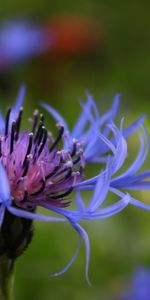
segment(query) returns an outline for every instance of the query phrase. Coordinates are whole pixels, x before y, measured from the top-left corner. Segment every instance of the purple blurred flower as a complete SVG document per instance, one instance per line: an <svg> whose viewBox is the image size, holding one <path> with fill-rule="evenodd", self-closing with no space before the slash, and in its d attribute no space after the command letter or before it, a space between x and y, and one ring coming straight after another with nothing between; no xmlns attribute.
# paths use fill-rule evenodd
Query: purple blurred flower
<svg viewBox="0 0 150 300"><path fill-rule="evenodd" d="M88 236L86 232L79 223L82 220L92 220L105 218L113 215L124 209L132 198L128 193L120 191L121 187L130 188L138 188L147 174L147 171L134 175L142 165L146 157L148 149L147 141L147 134L142 124L145 117L142 117L123 131L123 122L121 121L120 130L115 126L113 122L117 112L119 101L119 94L115 98L113 104L110 110L103 115L100 115L95 103L90 95L87 95L88 99L86 103L81 102L82 107L82 111L72 131L70 133L67 124L60 114L49 105L44 103L41 105L57 120L58 134L55 138L52 133L47 131L44 122L44 116L35 111L32 119L30 120L32 124L32 129L21 132L20 128L23 110L22 108L25 90L22 85L16 103L12 109L8 109L5 120L0 113L0 178L1 182L0 195L0 223L2 226L7 211L13 215L23 218L30 219L35 219L48 222L61 222L68 221L78 234L79 238L78 248L73 257L66 267L61 271L53 275L58 275L64 273L70 266L77 256L80 248L81 241L83 238L86 249L86 277L88 282L88 267L90 254L90 250ZM140 132L141 146L138 156L132 166L121 176L113 178L114 174L118 171L123 164L127 156L127 145L126 138L134 132L139 130L140 126L146 136L146 142ZM103 163L103 170L101 167L98 175L89 179L85 180L83 175L85 166L89 162ZM110 190L119 196L119 200L107 207L100 208ZM48 216L36 213L35 210L37 206L42 207L61 216L60 217ZM93 194L91 199L87 205L82 199L81 192L88 190L93 190ZM76 193L75 210L67 208L71 201L67 199L73 190ZM58 146L60 141L64 144L62 149Z"/></svg>
<svg viewBox="0 0 150 300"><path fill-rule="evenodd" d="M128 292L126 292L121 296L121 300L149 300L150 298L150 271L148 268L140 267L134 271L130 284Z"/></svg>

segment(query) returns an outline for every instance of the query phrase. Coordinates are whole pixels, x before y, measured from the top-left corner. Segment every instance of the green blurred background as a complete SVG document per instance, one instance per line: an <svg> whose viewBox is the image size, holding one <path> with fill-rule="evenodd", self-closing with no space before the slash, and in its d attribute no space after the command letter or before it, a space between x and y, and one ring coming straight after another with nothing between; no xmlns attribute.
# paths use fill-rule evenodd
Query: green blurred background
<svg viewBox="0 0 150 300"><path fill-rule="evenodd" d="M127 124L145 112L148 118L147 124L149 128L150 110L149 106L150 92L149 76L150 70L150 20L149 16L150 2L145 0L129 1L92 0L72 1L54 1L16 0L10 1L1 2L0 16L1 20L19 17L28 18L40 23L58 14L68 13L82 16L86 16L95 21L102 30L104 34L102 46L95 49L88 54L59 56L51 55L41 58L35 58L4 72L0 76L0 95L5 107L14 100L20 83L25 82L27 89L25 112L25 117L29 117L33 109L38 106L38 101L42 99L57 108L66 118L71 128L80 110L78 99L85 98L85 90L89 90L95 98L99 107L102 111L109 107L115 93L119 91L122 95L120 114L117 119L122 115L126 117ZM34 299L38 300L61 299L103 300L110 299L116 299L118 294L123 287L128 277L136 265L145 265L150 266L150 214L130 206L121 213L109 219L89 223L85 221L84 226L88 231L91 243L91 256L89 272L93 288L88 288L84 275L85 259L84 246L82 247L78 258L69 271L59 278L48 279L52 273L61 269L71 257L76 247L77 241L76 233L66 224L46 224L36 223L35 235L31 244L23 256L18 259L16 266L15 289L15 300L21 300ZM135 196L150 203L149 194L144 191ZM132 139L130 149L133 159L136 152L134 141ZM47 122L50 128L54 123ZM84 197L89 198L88 193Z"/></svg>

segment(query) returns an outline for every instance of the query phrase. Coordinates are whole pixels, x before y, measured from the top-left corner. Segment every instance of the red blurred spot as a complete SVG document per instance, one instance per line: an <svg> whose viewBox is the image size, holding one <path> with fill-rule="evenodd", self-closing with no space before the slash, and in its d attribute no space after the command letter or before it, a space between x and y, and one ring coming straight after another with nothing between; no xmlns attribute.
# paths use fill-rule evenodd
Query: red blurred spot
<svg viewBox="0 0 150 300"><path fill-rule="evenodd" d="M104 35L103 31L97 23L92 20L84 17L71 15L58 15L60 16L53 17L50 21L45 24L45 28L44 30L46 37L47 42L49 42L49 47L51 51L57 54L80 54L92 52L94 50L103 46L104 40ZM52 35L53 37L53 44L52 41Z"/></svg>

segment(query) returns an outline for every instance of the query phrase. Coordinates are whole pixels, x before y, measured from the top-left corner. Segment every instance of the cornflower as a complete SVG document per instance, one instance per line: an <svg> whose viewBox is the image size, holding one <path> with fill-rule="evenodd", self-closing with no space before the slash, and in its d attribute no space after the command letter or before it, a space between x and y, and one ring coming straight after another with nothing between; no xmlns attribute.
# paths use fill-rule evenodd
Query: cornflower
<svg viewBox="0 0 150 300"><path fill-rule="evenodd" d="M0 193L0 213L1 237L2 241L0 249L0 254L6 254L9 258L14 259L21 254L28 245L32 237L32 220L38 220L46 222L63 222L68 221L73 228L78 233L79 237L78 247L74 255L65 268L52 276L57 276L64 273L71 265L77 257L82 240L84 241L86 250L86 278L89 284L88 273L88 269L90 253L90 248L88 236L85 230L80 224L80 220L92 220L105 218L113 215L119 212L126 207L129 202L133 202L132 198L127 192L121 192L118 188L121 183L126 187L134 188L142 183L148 171L142 172L139 176L134 174L141 166L145 159L147 154L147 143L146 150L142 150L145 144L141 133L141 147L138 156L133 164L125 175L112 179L113 175L118 171L123 164L127 156L127 145L126 138L142 127L145 135L146 132L143 126L144 116L143 116L124 130L122 120L119 130L114 123L114 119L117 113L119 102L119 95L115 96L112 106L104 115L100 115L96 105L90 94L87 94L87 103L81 101L82 111L72 131L69 131L68 125L60 114L48 104L40 103L57 121L57 125L58 133L56 137L46 129L43 116L36 110L30 120L32 124L32 130L20 131L23 110L22 106L26 89L22 86L15 104L13 108L9 108L5 119L0 113L0 178L1 182ZM100 166L99 174L86 180L84 178L84 170L88 162L97 163L103 163L103 170ZM113 192L119 196L119 200L107 207L101 207L109 191ZM36 207L42 207L59 215L58 217L44 215L36 212ZM81 191L92 190L93 194L91 200L87 204L82 198ZM70 196L73 191L76 193L75 210L68 208L71 202ZM12 224L17 224L20 229L18 236L13 228ZM58 145L62 140L63 148ZM128 180L121 180L127 176Z"/></svg>

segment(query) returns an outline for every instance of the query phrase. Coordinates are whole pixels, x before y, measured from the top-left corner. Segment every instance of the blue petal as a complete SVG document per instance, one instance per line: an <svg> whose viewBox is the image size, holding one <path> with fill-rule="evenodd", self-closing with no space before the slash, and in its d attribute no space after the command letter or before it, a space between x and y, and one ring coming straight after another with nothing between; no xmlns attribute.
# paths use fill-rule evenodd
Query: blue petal
<svg viewBox="0 0 150 300"><path fill-rule="evenodd" d="M106 197L109 190L110 181L109 178L109 173L108 168L106 171L100 174L96 184L94 192L91 200L89 204L87 209L93 211L95 211L104 201Z"/></svg>
<svg viewBox="0 0 150 300"><path fill-rule="evenodd" d="M6 206L2 203L0 207L0 228L1 228L4 218Z"/></svg>
<svg viewBox="0 0 150 300"><path fill-rule="evenodd" d="M82 199L81 195L79 191L77 191L76 194L76 203L77 209L80 213L84 212L85 208L85 205Z"/></svg>
<svg viewBox="0 0 150 300"><path fill-rule="evenodd" d="M16 115L19 111L20 107L22 107L24 101L26 90L26 89L25 85L21 85L21 87L20 87L16 102L14 108L13 106L13 111Z"/></svg>
<svg viewBox="0 0 150 300"><path fill-rule="evenodd" d="M5 121L1 112L0 113L0 133L3 133L5 128Z"/></svg>
<svg viewBox="0 0 150 300"><path fill-rule="evenodd" d="M88 157L87 155L86 161L88 161L92 163L106 163L108 159L108 157L107 156L99 157L93 157L93 156L92 154L90 158L90 156Z"/></svg>
<svg viewBox="0 0 150 300"><path fill-rule="evenodd" d="M146 210L150 211L150 205L144 203L132 197L131 196L130 203L131 204L135 206L143 209Z"/></svg>
<svg viewBox="0 0 150 300"><path fill-rule="evenodd" d="M9 203L11 202L10 189L8 178L5 170L2 164L1 159L0 161L0 183L1 181L0 188L0 203L4 203L8 202Z"/></svg>
<svg viewBox="0 0 150 300"><path fill-rule="evenodd" d="M112 130L114 134L117 144L114 157L113 158L111 164L111 173L113 174L119 170L123 164L127 156L127 145L126 141L123 136L122 133L122 124L121 122L121 127L120 132L114 124L111 125Z"/></svg>
<svg viewBox="0 0 150 300"><path fill-rule="evenodd" d="M105 143L103 143L103 145L101 141L101 146L100 148L98 142L94 137L94 143L93 141L93 137L92 140L89 136L90 143L89 144L88 143L89 147L93 149L92 150L90 149L91 152L88 152L89 150L88 146L85 150L87 160L92 162L93 161L98 162L97 155L97 153L99 157L104 154L108 152L109 150L109 148L107 144ZM124 138L125 138L129 136L141 126L144 120L145 116L143 116L140 118L134 123L126 129L123 130L122 134ZM111 129L111 125L110 127L109 125L108 130L109 131L106 130L107 128L103 131L103 134L106 138L109 132L110 134ZM114 145L114 138L109 141ZM91 143L93 143L92 148L91 146ZM107 131L107 133L105 132ZM95 141L96 140L96 143Z"/></svg>
<svg viewBox="0 0 150 300"><path fill-rule="evenodd" d="M110 110L110 115L109 122L113 122L116 115L117 114L120 102L120 94L116 94L113 101L112 106ZM107 136L108 136L108 135L110 131L108 127L105 127L104 131L103 132L104 135Z"/></svg>
<svg viewBox="0 0 150 300"><path fill-rule="evenodd" d="M95 101L94 100L92 96L88 91L86 94L89 102L91 103L93 110L95 119L97 119L98 121L99 117L100 117L98 108Z"/></svg>
<svg viewBox="0 0 150 300"><path fill-rule="evenodd" d="M48 104L43 102L40 102L40 105L48 111L59 124L64 126L65 131L69 132L69 130L67 124L62 116L52 107Z"/></svg>
<svg viewBox="0 0 150 300"><path fill-rule="evenodd" d="M99 133L96 129L95 127L95 130L92 131L88 134L87 141L83 138L83 139L86 143L85 149L84 152L84 156L86 161L90 161L94 158L95 160L97 157L97 153L99 157L100 155L101 148L104 146L101 144L105 143L100 139Z"/></svg>
<svg viewBox="0 0 150 300"><path fill-rule="evenodd" d="M132 179L133 184L135 182L139 182L149 177L150 177L150 169L143 171L133 176L129 176L129 178L133 178Z"/></svg>
<svg viewBox="0 0 150 300"><path fill-rule="evenodd" d="M125 176L130 176L134 174L140 169L144 162L148 154L149 147L149 143L148 134L144 126L142 126L142 130L143 129L146 141L146 143L144 143L144 137L139 131L138 134L140 139L140 143L141 145L137 156L135 160L132 165L128 168L129 169L122 174L122 175L117 178L115 180L125 178Z"/></svg>
<svg viewBox="0 0 150 300"><path fill-rule="evenodd" d="M144 203L130 196L130 199L129 204L131 204L139 208L143 208L142 209L150 211L150 205ZM124 197L125 194L121 191L115 188L110 188L111 191L120 197Z"/></svg>
<svg viewBox="0 0 150 300"><path fill-rule="evenodd" d="M69 262L62 270L51 275L48 277L50 278L59 276L65 273L70 267L74 262L76 259L78 255L81 245L82 237L80 236L79 238L77 250L75 252L72 258Z"/></svg>
<svg viewBox="0 0 150 300"><path fill-rule="evenodd" d="M101 127L103 124L105 122L109 120L109 122L113 120L116 112L116 109L118 109L119 101L119 95L117 95L115 99L111 110L106 113L100 117L99 118L98 120L94 122L94 120L90 128L87 132L86 135L83 136L83 140L84 140L88 143L86 148L85 151L85 155L86 159L91 161L93 155L94 158L95 156L95 155L102 153L109 150L106 146L107 144L105 140L105 146L103 150L103 144L99 145L99 139L98 141L99 132L101 131ZM103 132L103 136L106 138L111 129L107 127Z"/></svg>
<svg viewBox="0 0 150 300"><path fill-rule="evenodd" d="M11 125L13 121L17 118L19 111L23 104L25 96L26 90L26 89L25 85L21 85L21 87L20 87L16 102L12 109L9 120L9 130L11 127Z"/></svg>
<svg viewBox="0 0 150 300"><path fill-rule="evenodd" d="M81 227L81 225L73 223L72 222L72 227L76 230L83 239L84 241L86 252L86 263L85 274L88 285L91 286L91 283L89 279L88 272L89 265L90 253L90 247L89 240L87 232L82 228L84 227Z"/></svg>
<svg viewBox="0 0 150 300"><path fill-rule="evenodd" d="M74 222L79 222L81 219L82 214L78 211L73 211L61 208L45 203L44 203L40 206L46 208L56 213L61 215L70 220L70 219Z"/></svg>
<svg viewBox="0 0 150 300"><path fill-rule="evenodd" d="M114 98L111 109L112 113L112 122L115 117L118 111L120 103L120 95L121 94L117 93Z"/></svg>
<svg viewBox="0 0 150 300"><path fill-rule="evenodd" d="M146 170L146 171L141 172L135 175L132 175L124 176L124 173L118 177L115 177L117 178L111 180L111 186L116 188L120 188L133 187L133 185L139 185L143 184L143 186L148 186L150 183L150 182L145 180L146 179L149 177L150 177L150 170Z"/></svg>
<svg viewBox="0 0 150 300"><path fill-rule="evenodd" d="M125 138L127 138L131 135L136 131L137 131L137 130L143 123L145 119L145 115L142 115L141 117L125 129L123 130L123 134Z"/></svg>
<svg viewBox="0 0 150 300"><path fill-rule="evenodd" d="M83 218L89 220L93 220L106 218L116 214L123 210L130 202L130 195L128 194L124 195L123 195L122 199L115 203L105 208L103 208L95 212L87 211L84 216Z"/></svg>
<svg viewBox="0 0 150 300"><path fill-rule="evenodd" d="M89 120L88 116L90 115L86 112L89 112L91 108L91 102L88 100L89 101L85 104L84 105L82 112L79 117L71 133L71 137L73 138L77 138L81 137L81 135L83 132Z"/></svg>
<svg viewBox="0 0 150 300"><path fill-rule="evenodd" d="M59 124L60 125L64 126L65 131L68 135L69 132L69 129L67 125L67 124L62 116L52 107L48 104L43 102L40 102L40 105L48 111ZM65 137L63 140L63 145L65 149L68 148L68 141Z"/></svg>
<svg viewBox="0 0 150 300"><path fill-rule="evenodd" d="M76 184L74 188L76 190L74 191L81 190L86 190L88 186L92 185L93 189L94 187L94 186L98 179L99 175L96 176L91 178L83 181Z"/></svg>
<svg viewBox="0 0 150 300"><path fill-rule="evenodd" d="M89 107L86 105L88 104L86 104L81 100L80 99L80 104L82 107L82 108L85 118L87 118L88 121L92 123L96 122L95 121L95 119L92 113L92 109L89 109ZM89 103L91 103L90 99L89 98ZM90 108L92 108L92 104L91 107Z"/></svg>
<svg viewBox="0 0 150 300"><path fill-rule="evenodd" d="M27 211L17 208L11 206L7 206L7 208L9 211L11 213L16 216L21 217L28 219L32 219L41 221L46 222L65 222L65 219L61 218L54 217L50 216L41 215L41 214L34 213Z"/></svg>
<svg viewBox="0 0 150 300"><path fill-rule="evenodd" d="M116 150L114 144L107 138L102 134L100 132L99 135L100 138L105 144L108 148L108 149L112 151L114 155L116 154Z"/></svg>
<svg viewBox="0 0 150 300"><path fill-rule="evenodd" d="M150 190L150 181L146 181L136 182L132 181L132 176L127 182L127 180L123 178L120 182L117 182L111 183L111 187L117 188L121 188L129 190Z"/></svg>

